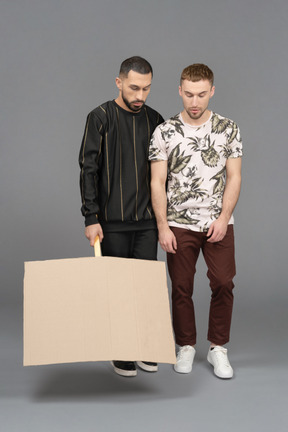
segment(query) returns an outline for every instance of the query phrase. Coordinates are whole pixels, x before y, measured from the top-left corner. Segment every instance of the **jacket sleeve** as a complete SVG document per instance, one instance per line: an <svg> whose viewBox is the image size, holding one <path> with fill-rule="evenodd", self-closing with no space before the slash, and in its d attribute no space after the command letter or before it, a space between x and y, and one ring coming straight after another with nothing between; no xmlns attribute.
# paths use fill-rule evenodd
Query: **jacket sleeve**
<svg viewBox="0 0 288 432"><path fill-rule="evenodd" d="M99 166L104 129L103 125L100 119L96 116L94 112L91 112L87 118L84 134L79 155L79 163L81 171L80 176L80 187L82 202L81 212L85 219L85 226L91 225L99 222L98 219L99 210L98 193L98 179L100 166Z"/></svg>

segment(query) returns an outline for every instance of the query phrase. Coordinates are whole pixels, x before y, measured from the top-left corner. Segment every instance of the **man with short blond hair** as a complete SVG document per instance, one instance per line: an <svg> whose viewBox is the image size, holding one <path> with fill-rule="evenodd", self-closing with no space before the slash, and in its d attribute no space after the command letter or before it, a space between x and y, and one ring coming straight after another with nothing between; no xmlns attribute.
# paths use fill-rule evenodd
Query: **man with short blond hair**
<svg viewBox="0 0 288 432"><path fill-rule="evenodd" d="M180 346L174 371L187 374L191 371L195 353L196 333L194 306L192 298L197 259L201 249L208 268L208 276L212 293L210 307L208 337L210 344L207 359L214 367L214 373L221 378L232 378L233 372L224 345L229 341L233 301L233 278L236 274L234 253L233 212L240 193L242 144L238 126L231 120L208 110L209 101L215 92L213 71L205 64L194 64L184 69L181 75L179 91L184 107L183 111L156 128L152 137L150 146L152 203L157 221L160 245L167 254L167 262L172 284L172 299L173 321L176 343ZM167 191L166 197L166 182L168 178Z"/></svg>

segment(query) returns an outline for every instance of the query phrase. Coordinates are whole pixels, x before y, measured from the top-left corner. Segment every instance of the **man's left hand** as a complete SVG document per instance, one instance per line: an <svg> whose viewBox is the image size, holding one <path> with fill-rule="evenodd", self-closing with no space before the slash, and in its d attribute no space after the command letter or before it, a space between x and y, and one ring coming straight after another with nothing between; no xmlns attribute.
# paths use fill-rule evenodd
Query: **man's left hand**
<svg viewBox="0 0 288 432"><path fill-rule="evenodd" d="M207 242L209 242L213 243L221 241L225 236L227 231L228 225L228 223L220 218L219 218L211 224L207 234L208 239Z"/></svg>

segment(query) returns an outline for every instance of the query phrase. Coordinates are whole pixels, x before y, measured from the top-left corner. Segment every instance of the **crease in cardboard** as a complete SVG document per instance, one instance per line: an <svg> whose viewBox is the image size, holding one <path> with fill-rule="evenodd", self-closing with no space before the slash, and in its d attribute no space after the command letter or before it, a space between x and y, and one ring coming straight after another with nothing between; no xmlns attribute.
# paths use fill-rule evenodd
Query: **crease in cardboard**
<svg viewBox="0 0 288 432"><path fill-rule="evenodd" d="M137 302L138 298L135 297L138 296L138 284L136 283L135 272L135 267L133 264L133 262L131 262L131 267L132 283L134 288L133 293L134 291L134 308L135 324L137 336L137 348L138 354L137 358L133 359L135 362L135 360L142 361L143 355L140 347L139 340L139 327L137 309Z"/></svg>
<svg viewBox="0 0 288 432"><path fill-rule="evenodd" d="M85 331L83 330L86 328L86 324L87 316L84 311L84 303L83 306L81 308L81 312L80 317L81 315L81 321L83 332L83 343L82 347L84 354L84 356L88 356L88 348L87 350L88 344L87 335ZM81 297L84 298L84 286L82 283L81 288Z"/></svg>
<svg viewBox="0 0 288 432"><path fill-rule="evenodd" d="M111 295L108 282L109 272L108 265L103 264L105 265L106 277L106 291L108 294L108 302L109 320L109 330L110 338L109 340L110 356L111 357L112 357L113 349L112 348L112 337L111 318L111 308L110 295ZM111 358L112 361L117 359L113 359Z"/></svg>

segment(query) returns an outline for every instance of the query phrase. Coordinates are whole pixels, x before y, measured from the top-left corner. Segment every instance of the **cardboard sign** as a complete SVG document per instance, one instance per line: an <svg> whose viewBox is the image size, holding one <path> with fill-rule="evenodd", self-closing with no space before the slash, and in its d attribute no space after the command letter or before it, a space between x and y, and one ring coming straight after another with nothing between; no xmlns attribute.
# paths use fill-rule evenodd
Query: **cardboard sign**
<svg viewBox="0 0 288 432"><path fill-rule="evenodd" d="M163 363L176 363L175 348L171 322L165 265L163 262L108 257L86 258L25 262L24 291L24 366L77 362L110 360L147 361Z"/></svg>

